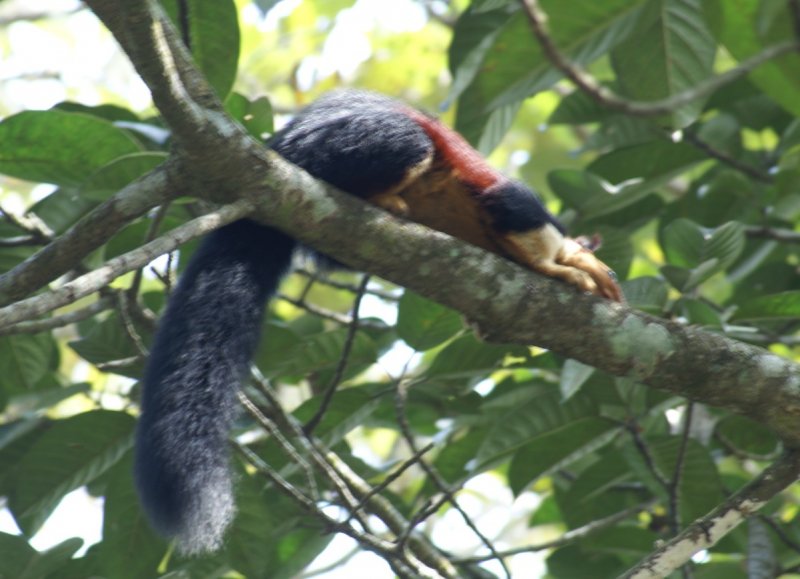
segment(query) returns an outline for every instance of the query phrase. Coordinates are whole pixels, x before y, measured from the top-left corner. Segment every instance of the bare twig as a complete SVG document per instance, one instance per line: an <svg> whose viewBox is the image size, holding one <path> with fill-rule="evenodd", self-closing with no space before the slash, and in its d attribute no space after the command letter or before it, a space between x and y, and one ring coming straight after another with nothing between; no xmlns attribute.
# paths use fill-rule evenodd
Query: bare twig
<svg viewBox="0 0 800 579"><path fill-rule="evenodd" d="M454 493L447 483L436 469L421 457L418 464L425 472L438 490L443 494L454 509L458 512L465 523L475 535L494 557L502 567L508 579L511 579L511 573L505 561L499 554L494 545L481 531L472 519L461 507ZM395 409L399 426L406 443L414 454L419 453L406 413L407 385L400 379L397 384L395 400ZM407 540L416 525L423 520L415 516L402 538L401 545Z"/></svg>
<svg viewBox="0 0 800 579"><path fill-rule="evenodd" d="M669 493L671 484L669 479L662 473L656 464L651 451L641 434L638 422L631 421L624 424L626 428L631 435L635 446L644 460L648 470L653 476L665 492Z"/></svg>
<svg viewBox="0 0 800 579"><path fill-rule="evenodd" d="M368 503L371 498L387 489L392 483L398 479L411 467L417 465L420 459L431 450L434 448L434 443L429 443L423 447L417 452L413 454L396 469L388 475L380 484L375 486L365 495L361 499L356 511L360 510Z"/></svg>
<svg viewBox="0 0 800 579"><path fill-rule="evenodd" d="M257 455L244 445L234 442L234 447L247 462L256 468L257 472L269 480L286 495L293 499L305 512L319 520L325 528L348 535L364 547L381 555L388 560L400 563L403 569L412 577L415 570L406 561L400 561L394 545L369 533L360 532L349 525L337 522L322 511L313 500L303 494L271 468Z"/></svg>
<svg viewBox="0 0 800 579"><path fill-rule="evenodd" d="M149 225L148 230L145 236L144 243L149 242L156 238L159 229L170 207L170 202L167 202L159 207ZM136 272L127 292L132 300L136 300L137 298L143 277L144 268L139 268Z"/></svg>
<svg viewBox="0 0 800 579"><path fill-rule="evenodd" d="M4 219L16 227L26 232L39 243L48 243L54 238L55 234L49 226L35 214L31 213L24 215L18 215L4 208L0 207L0 213L3 215Z"/></svg>
<svg viewBox="0 0 800 579"><path fill-rule="evenodd" d="M689 401L686 406L683 418L684 422L678 452L676 457L674 469L667 488L669 500L669 523L672 536L677 535L680 529L681 523L679 504L680 504L680 483L682 478L686 455L692 424L692 420L694 408L694 403ZM688 561L681 568L681 572L684 579L690 579L692 574L690 564Z"/></svg>
<svg viewBox="0 0 800 579"><path fill-rule="evenodd" d="M505 550L498 552L499 556L505 558L515 555L559 548L576 542L597 532L612 526L650 508L656 504L657 499L653 498L643 503L628 508L603 518L592 521L578 528L566 532L559 538L535 545ZM485 562L497 558L494 554L485 555L458 559L453 562L469 564Z"/></svg>
<svg viewBox="0 0 800 579"><path fill-rule="evenodd" d="M4 238L0 238L0 247L7 247L5 248L15 247L34 246L45 245L47 242L30 235L20 236Z"/></svg>
<svg viewBox="0 0 800 579"><path fill-rule="evenodd" d="M370 485L355 473L333 453L323 447L320 442L304 433L301 425L291 416L284 412L274 392L265 380L257 380L256 385L261 393L265 396L275 414L277 423L289 429L308 454L314 465L334 486L345 506L352 513L347 519L356 518L366 533L370 528L368 523L358 512L362 507L363 498L371 491ZM408 541L413 555L407 554L411 559L419 559L445 577L456 577L448 560L422 537L416 534ZM365 504L369 505L370 512L376 516L399 537L409 524L388 500L374 494ZM350 529L349 525L341 525ZM337 525L336 530L341 530Z"/></svg>
<svg viewBox="0 0 800 579"><path fill-rule="evenodd" d="M667 488L669 499L670 522L671 530L673 535L677 534L681 525L679 509L680 493L680 486L692 423L692 418L694 407L694 403L689 400L685 408L683 429L680 439L679 447L672 475L668 483Z"/></svg>
<svg viewBox="0 0 800 579"><path fill-rule="evenodd" d="M282 293L278 293L277 298L318 317L331 321L344 326L351 326L353 317L320 307L310 302L299 300ZM370 328L379 329L384 329L385 325L381 323L376 323L369 320L360 320L359 325L362 329Z"/></svg>
<svg viewBox="0 0 800 579"><path fill-rule="evenodd" d="M766 525L770 527L780 540L788 547L800 555L800 543L788 534L786 530L776 521L770 516L761 514L757 517L763 521Z"/></svg>
<svg viewBox="0 0 800 579"><path fill-rule="evenodd" d="M333 376L325 391L319 408L312 418L308 421L304 428L304 432L308 435L312 433L324 416L327 411L329 406L345 372L359 327L359 317L358 313L361 301L369 281L369 275L364 275L361 281L354 301L352 317L352 321L348 329L348 331L340 358Z"/></svg>

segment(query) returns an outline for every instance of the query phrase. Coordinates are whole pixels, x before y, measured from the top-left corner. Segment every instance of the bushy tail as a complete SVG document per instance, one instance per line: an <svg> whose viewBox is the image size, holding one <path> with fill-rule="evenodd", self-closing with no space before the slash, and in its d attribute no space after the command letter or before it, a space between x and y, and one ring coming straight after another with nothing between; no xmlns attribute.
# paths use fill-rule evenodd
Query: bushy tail
<svg viewBox="0 0 800 579"><path fill-rule="evenodd" d="M137 429L135 474L138 491L145 510L155 528L166 536L177 537L181 552L194 553L214 550L220 546L223 534L235 513L229 462L228 436L230 424L236 410L236 392L258 343L264 307L289 265L295 242L282 233L244 219L215 231L206 238L194 256L171 296L153 344L145 374L142 401L143 411Z"/></svg>

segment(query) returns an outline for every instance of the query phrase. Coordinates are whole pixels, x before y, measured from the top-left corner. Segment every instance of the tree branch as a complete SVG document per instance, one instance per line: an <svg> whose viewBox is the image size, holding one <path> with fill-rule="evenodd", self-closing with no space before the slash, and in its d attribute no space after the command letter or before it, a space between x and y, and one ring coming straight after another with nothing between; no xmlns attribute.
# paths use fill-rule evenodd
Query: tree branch
<svg viewBox="0 0 800 579"><path fill-rule="evenodd" d="M5 305L26 296L78 266L83 258L106 242L125 225L154 207L175 196L176 187L168 181L169 164L161 166L127 186L83 217L65 233L38 252L0 277L0 305Z"/></svg>
<svg viewBox="0 0 800 579"><path fill-rule="evenodd" d="M136 249L108 261L105 265L61 286L55 290L23 300L0 309L0 328L25 320L32 319L57 308L74 302L99 290L121 275L144 266L158 256L176 249L181 245L214 229L243 217L253 210L253 204L246 200L240 200L215 212L199 217Z"/></svg>
<svg viewBox="0 0 800 579"><path fill-rule="evenodd" d="M624 579L654 579L665 577L688 561L693 554L711 547L748 517L760 509L773 497L798 479L800 475L800 451L788 451L771 466L763 471L760 476L742 488L728 500L703 518L696 521L677 536L660 547L621 577Z"/></svg>

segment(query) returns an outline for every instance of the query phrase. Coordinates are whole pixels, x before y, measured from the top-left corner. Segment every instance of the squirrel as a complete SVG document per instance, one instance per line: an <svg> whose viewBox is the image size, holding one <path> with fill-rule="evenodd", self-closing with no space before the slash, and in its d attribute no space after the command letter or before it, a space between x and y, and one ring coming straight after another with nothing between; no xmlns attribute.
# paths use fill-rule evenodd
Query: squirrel
<svg viewBox="0 0 800 579"><path fill-rule="evenodd" d="M229 429L237 409L237 392L259 341L264 309L287 270L299 243L285 233L244 218L210 233L195 253L171 295L157 330L143 377L142 411L136 431L135 480L143 508L154 528L164 536L176 538L179 550L190 555L217 550L235 513L228 444ZM391 98L367 92L349 90L329 93L302 110L266 143L269 147L316 178L398 215L444 232L512 260L522 266L576 286L580 290L619 302L624 299L613 272L593 255L593 242L567 237L564 228L527 187L500 174L458 134L435 119Z"/></svg>

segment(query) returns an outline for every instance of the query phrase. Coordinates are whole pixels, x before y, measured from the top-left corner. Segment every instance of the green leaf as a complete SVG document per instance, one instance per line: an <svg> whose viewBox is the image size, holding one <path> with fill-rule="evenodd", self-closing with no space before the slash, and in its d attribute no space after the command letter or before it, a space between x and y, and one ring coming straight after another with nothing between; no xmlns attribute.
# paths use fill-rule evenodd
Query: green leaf
<svg viewBox="0 0 800 579"><path fill-rule="evenodd" d="M343 328L335 330L314 334L307 336L294 347L276 369L284 373L301 376L316 372L331 371L337 367L341 360L348 334L348 329ZM372 339L363 332L359 331L355 335L347 362L347 366L344 373L344 380L354 376L376 361L378 356L377 349Z"/></svg>
<svg viewBox="0 0 800 579"><path fill-rule="evenodd" d="M474 80L487 53L491 48L497 36L515 12L514 7L504 2L499 6L495 6L493 10L486 6L479 9L474 2L467 11L463 13L456 23L448 53L449 57L448 61L453 78L450 88L449 101L457 98L469 85Z"/></svg>
<svg viewBox="0 0 800 579"><path fill-rule="evenodd" d="M140 355L132 339L118 314L114 312L101 321L97 322L92 321L90 330L83 332L80 339L69 342L69 346L85 360L94 364L100 364L132 357ZM138 379L143 369L141 363L123 368L115 368L115 372ZM132 329L142 336L145 329L136 327Z"/></svg>
<svg viewBox="0 0 800 579"><path fill-rule="evenodd" d="M766 47L791 38L794 33L791 24L793 20L787 5L783 5L783 17L773 19L771 25L763 26L763 20L759 17L762 4L759 0L710 0L704 3L704 7L720 25L714 31L717 37L734 57L741 61L760 52ZM748 75L749 80L783 107L795 116L800 116L800 66L796 57L790 55L763 64Z"/></svg>
<svg viewBox="0 0 800 579"><path fill-rule="evenodd" d="M576 89L560 100L558 104L548 120L548 124L555 125L562 124L575 125L593 123L598 122L606 118L611 114L608 109L599 104L597 100L588 95L584 90Z"/></svg>
<svg viewBox="0 0 800 579"><path fill-rule="evenodd" d="M744 319L753 320L776 319L800 319L800 291L795 290L775 294L756 297L745 302L739 307L732 317L735 321Z"/></svg>
<svg viewBox="0 0 800 579"><path fill-rule="evenodd" d="M240 33L236 6L234 0L189 0L185 3L189 31L181 30L177 0L163 0L162 4L181 34L188 34L192 55L196 63L215 90L220 99L224 100L230 91L236 77L240 48Z"/></svg>
<svg viewBox="0 0 800 579"><path fill-rule="evenodd" d="M580 391L581 388L596 370L592 367L572 359L568 359L564 364L561 374L559 387L564 401L568 400L575 394Z"/></svg>
<svg viewBox="0 0 800 579"><path fill-rule="evenodd" d="M661 279L654 277L640 277L623 282L623 290L627 301L631 308L642 310L652 314L658 314L664 311L668 300L668 288L665 283Z"/></svg>
<svg viewBox="0 0 800 579"><path fill-rule="evenodd" d="M0 532L0 577L5 577L17 579L40 579L58 571L83 545L83 541L77 538L69 539L41 553L32 548L23 537Z"/></svg>
<svg viewBox="0 0 800 579"><path fill-rule="evenodd" d="M673 265L688 268L694 267L703 262L705 238L703 230L699 225L688 219L676 219L664 228L662 235L662 246L668 262Z"/></svg>
<svg viewBox="0 0 800 579"><path fill-rule="evenodd" d="M271 102L266 97L260 97L252 101L238 93L230 93L225 102L225 109L233 118L241 123L251 135L260 140L274 132L273 114Z"/></svg>
<svg viewBox="0 0 800 579"><path fill-rule="evenodd" d="M36 391L24 394L14 397L11 403L14 408L13 412L18 415L39 410L44 410L56 405L62 401L78 394L87 394L91 389L91 385L87 383L80 383L63 386L57 381L55 376L50 376L49 379L38 385L39 387Z"/></svg>
<svg viewBox="0 0 800 579"><path fill-rule="evenodd" d="M97 203L81 197L75 187L61 187L34 204L29 210L39 217L56 233L63 233L75 223Z"/></svg>
<svg viewBox="0 0 800 579"><path fill-rule="evenodd" d="M547 175L547 179L550 189L565 203L581 212L585 206L598 197L611 195L615 191L611 185L596 175L582 170L570 169L560 169L551 171Z"/></svg>
<svg viewBox="0 0 800 579"><path fill-rule="evenodd" d="M118 157L139 152L139 146L126 132L117 128L107 121L93 116L56 110L42 111L25 111L9 117L0 122L0 172L11 176L36 182L52 183L64 186L77 186L84 182L89 175Z"/></svg>
<svg viewBox="0 0 800 579"><path fill-rule="evenodd" d="M397 325L398 336L413 348L419 351L428 350L444 342L449 339L462 329L461 317L454 311L449 309L406 289L399 303Z"/></svg>
<svg viewBox="0 0 800 579"><path fill-rule="evenodd" d="M62 101L52 108L71 113L80 113L95 116L110 121L122 121L132 123L136 123L140 122L140 118L132 111L124 107L111 104L103 104L96 106L90 106L80 103L68 101Z"/></svg>
<svg viewBox="0 0 800 579"><path fill-rule="evenodd" d="M640 180L651 190L660 186L676 175L686 170L692 165L706 159L705 154L691 145L664 140L656 140L615 150L600 157L589 165L588 170L612 183L618 184L630 180Z"/></svg>
<svg viewBox="0 0 800 579"><path fill-rule="evenodd" d="M702 228L691 220L681 218L673 221L663 229L660 242L670 264L662 268L662 273L674 286L682 291L688 291L698 286L715 274L729 268L743 251L745 244L744 226L737 222L729 222L715 229Z"/></svg>
<svg viewBox="0 0 800 579"><path fill-rule="evenodd" d="M764 456L774 453L779 449L780 442L773 432L764 425L746 417L731 414L721 419L715 426L715 434L720 437L728 444L745 453Z"/></svg>
<svg viewBox="0 0 800 579"><path fill-rule="evenodd" d="M633 205L642 202L658 187L663 183L665 177L657 177L651 180L636 179L619 185L614 185L595 174L585 171L566 169L548 172L548 183L556 195L578 211L582 220L587 221L621 212L626 209L634 211ZM630 225L630 221L619 225ZM623 221L618 215L616 221ZM606 218L605 222L612 221Z"/></svg>
<svg viewBox="0 0 800 579"><path fill-rule="evenodd" d="M579 543L558 549L547 558L547 567L550 574L554 577L565 578L616 577L626 570L629 564L610 554L593 552L584 548Z"/></svg>
<svg viewBox="0 0 800 579"><path fill-rule="evenodd" d="M527 354L526 348L518 346L508 346L487 344L479 341L471 334L467 334L452 341L438 353L425 373L425 378L434 379L462 380L466 378L483 377L489 372L500 367L507 356L512 355L523 357Z"/></svg>
<svg viewBox="0 0 800 579"><path fill-rule="evenodd" d="M79 195L85 199L97 202L105 201L115 193L130 183L152 170L167 159L166 153L154 152L140 152L117 158L90 176L78 190Z"/></svg>
<svg viewBox="0 0 800 579"><path fill-rule="evenodd" d="M10 396L31 392L37 389L37 385L47 374L57 368L59 358L56 343L50 333L43 333L34 335L17 335L0 337L0 392Z"/></svg>
<svg viewBox="0 0 800 579"><path fill-rule="evenodd" d="M103 517L103 548L100 552L100 561L107 576L122 579L135 579L154 575L167 550L167 542L155 535L141 509L139 499L133 484L133 466L132 453L128 453L113 467L105 493Z"/></svg>
<svg viewBox="0 0 800 579"><path fill-rule="evenodd" d="M705 24L700 0L656 0L647 4L636 31L612 51L612 60L619 84L626 95L638 100L656 100L663 99L692 88L706 80L712 73L712 67L716 50L716 44ZM685 127L695 121L703 109L703 99L698 99L675 110L671 115L671 126L676 129Z"/></svg>
<svg viewBox="0 0 800 579"><path fill-rule="evenodd" d="M499 130L506 123L491 114L502 109L504 118L517 109L522 101L535 93L548 88L560 79L561 73L553 68L533 37L526 15L518 9L510 19L500 10L485 30L480 24L464 23L463 31L457 27L453 44L459 46L454 77L458 82L450 98L461 94L455 127L483 152L492 149L486 145L496 144ZM590 0L574 0L568 3L550 0L541 4L548 15L552 35L558 47L575 62L584 65L606 54L631 32L641 0L607 0L601 3ZM465 18L480 19L488 15L467 11ZM491 138L486 138L490 120L495 124ZM469 33L470 37L462 40L461 36ZM493 41L487 49L489 36Z"/></svg>
<svg viewBox="0 0 800 579"><path fill-rule="evenodd" d="M676 309L689 323L693 325L718 328L722 326L721 314L710 305L704 301L684 296L678 302Z"/></svg>
<svg viewBox="0 0 800 579"><path fill-rule="evenodd" d="M496 460L530 442L535 438L545 433L562 427L580 419L598 416L598 407L592 399L584 395L576 395L567 401L562 401L561 393L555 388L537 388L532 390L527 400L520 399L507 411L500 413L495 419L476 457L478 464L487 464ZM518 392L526 393L524 384L509 395L516 397ZM493 399L492 404L496 406L498 401Z"/></svg>
<svg viewBox="0 0 800 579"><path fill-rule="evenodd" d="M516 451L511 461L508 474L509 484L516 496L535 480L547 473L564 466L607 444L617 433L618 427L609 420L598 417L585 417L576 420L532 438Z"/></svg>
<svg viewBox="0 0 800 579"><path fill-rule="evenodd" d="M688 439L682 465L680 482L678 487L679 507L683 521L691 521L706 514L723 499L722 485L715 463L709 454L709 450L693 439ZM682 440L677 436L646 436L645 441L649 449L655 466L663 477L670 478L675 471L675 465ZM655 495L664 496L666 491L654 478L650 470L638 451L632 445L625 447L625 456L638 479L644 482Z"/></svg>
<svg viewBox="0 0 800 579"><path fill-rule="evenodd" d="M77 415L54 423L35 443L20 464L15 490L9 501L9 506L19 526L28 534L33 534L38 530L64 495L77 488L94 480L117 462L132 445L134 420L128 413L103 410L96 410Z"/></svg>
<svg viewBox="0 0 800 579"><path fill-rule="evenodd" d="M324 438L329 447L340 442L353 429L364 424L377 407L379 400L371 393L367 387L352 387L337 391L330 403L323 418L314 430L315 436ZM303 424L314 416L320 407L323 395L318 395L304 402L294 413L295 417Z"/></svg>

